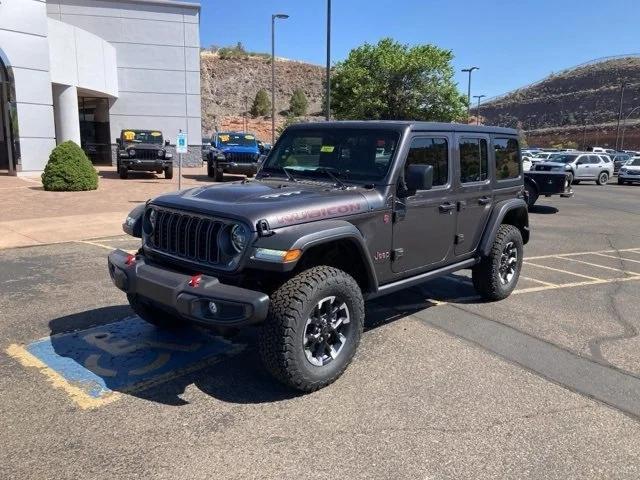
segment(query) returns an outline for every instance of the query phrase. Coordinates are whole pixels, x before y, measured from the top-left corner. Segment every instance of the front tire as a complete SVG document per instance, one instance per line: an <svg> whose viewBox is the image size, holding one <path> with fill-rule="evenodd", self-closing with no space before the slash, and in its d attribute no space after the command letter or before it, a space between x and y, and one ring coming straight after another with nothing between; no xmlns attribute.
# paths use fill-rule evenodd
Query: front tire
<svg viewBox="0 0 640 480"><path fill-rule="evenodd" d="M515 288L521 271L523 259L523 240L520 232L515 226L503 224L499 228L490 253L487 257L483 258L481 262L472 269L472 278L475 289L483 298L492 301L501 300L509 296Z"/></svg>
<svg viewBox="0 0 640 480"><path fill-rule="evenodd" d="M609 179L609 176L607 172L601 172L596 181L597 184L600 185L606 185Z"/></svg>
<svg viewBox="0 0 640 480"><path fill-rule="evenodd" d="M165 167L164 172L165 179L172 179L173 177L173 166L171 165L172 166Z"/></svg>
<svg viewBox="0 0 640 480"><path fill-rule="evenodd" d="M127 298L131 307L137 315L145 321L161 329L173 329L180 326L184 326L185 322L178 317L170 314L157 307L135 294L127 294Z"/></svg>
<svg viewBox="0 0 640 480"><path fill-rule="evenodd" d="M260 355L267 370L278 380L291 388L305 392L311 392L327 386L340 377L353 359L363 331L364 313L364 302L360 288L351 276L333 267L321 266L309 269L290 279L272 295L268 318L262 328L259 344Z"/></svg>
<svg viewBox="0 0 640 480"><path fill-rule="evenodd" d="M624 185L625 181L620 178L618 178L617 181L618 185Z"/></svg>
<svg viewBox="0 0 640 480"><path fill-rule="evenodd" d="M527 195L526 198L527 204L529 209L531 209L535 204L539 197L539 195L537 189L533 186L527 183L525 183L525 191Z"/></svg>
<svg viewBox="0 0 640 480"><path fill-rule="evenodd" d="M122 166L121 166L119 170L119 175L120 179L127 179L128 177L128 171L126 167Z"/></svg>

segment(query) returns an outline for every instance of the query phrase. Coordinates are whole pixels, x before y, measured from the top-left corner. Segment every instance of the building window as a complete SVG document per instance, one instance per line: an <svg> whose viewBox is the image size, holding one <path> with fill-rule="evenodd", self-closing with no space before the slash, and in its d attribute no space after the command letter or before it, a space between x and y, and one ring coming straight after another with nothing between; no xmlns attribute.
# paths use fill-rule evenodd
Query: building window
<svg viewBox="0 0 640 480"><path fill-rule="evenodd" d="M488 177L488 152L487 141L483 139L465 138L460 140L459 146L460 152L460 179L461 183L468 183L485 181Z"/></svg>
<svg viewBox="0 0 640 480"><path fill-rule="evenodd" d="M433 166L433 187L442 186L448 184L448 172L449 168L448 151L448 143L446 138L417 138L413 140L406 162L405 169L410 165L416 164L429 165Z"/></svg>
<svg viewBox="0 0 640 480"><path fill-rule="evenodd" d="M501 180L514 179L520 177L521 173L521 165L520 152L518 142L516 139L508 138L496 138L493 143L494 145L496 168L496 179Z"/></svg>

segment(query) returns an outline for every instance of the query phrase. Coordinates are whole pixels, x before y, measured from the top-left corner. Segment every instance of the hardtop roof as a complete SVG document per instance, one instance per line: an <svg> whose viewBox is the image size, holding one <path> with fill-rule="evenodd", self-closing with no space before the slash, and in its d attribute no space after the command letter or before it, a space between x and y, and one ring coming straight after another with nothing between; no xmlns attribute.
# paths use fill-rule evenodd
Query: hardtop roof
<svg viewBox="0 0 640 480"><path fill-rule="evenodd" d="M495 126L471 125L455 123L434 122L412 121L380 120L368 121L337 121L304 123L292 125L288 128L297 129L338 128L389 128L401 130L409 129L415 132L426 131L449 132L471 132L488 134L493 133L509 135L518 135L518 131L514 129Z"/></svg>

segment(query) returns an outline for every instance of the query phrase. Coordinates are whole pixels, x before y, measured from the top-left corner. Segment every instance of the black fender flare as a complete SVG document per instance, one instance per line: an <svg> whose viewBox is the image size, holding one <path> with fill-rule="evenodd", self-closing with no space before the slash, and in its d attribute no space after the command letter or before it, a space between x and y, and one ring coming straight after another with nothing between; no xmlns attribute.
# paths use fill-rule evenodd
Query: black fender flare
<svg viewBox="0 0 640 480"><path fill-rule="evenodd" d="M518 228L521 232L524 244L528 243L529 237L528 207L525 201L519 198L514 198L498 203L494 208L491 214L479 246L479 253L483 256L489 256L496 235L501 224L505 223L505 219L510 220L506 223L512 224Z"/></svg>
<svg viewBox="0 0 640 480"><path fill-rule="evenodd" d="M327 244L340 240L346 240L351 242L360 254L364 265L368 283L373 290L377 290L377 279L374 266L363 236L359 229L348 221L336 219L321 221L286 227L276 229L271 236L259 238L254 244L254 248L264 248L278 250L301 250L303 254L312 248L320 245ZM298 262L293 262L285 266L287 271L293 270Z"/></svg>

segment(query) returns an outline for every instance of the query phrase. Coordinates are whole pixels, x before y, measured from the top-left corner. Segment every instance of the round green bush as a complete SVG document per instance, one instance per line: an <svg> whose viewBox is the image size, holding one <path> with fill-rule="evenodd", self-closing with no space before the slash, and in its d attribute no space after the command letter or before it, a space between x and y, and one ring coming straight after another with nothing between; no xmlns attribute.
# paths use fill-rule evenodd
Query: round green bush
<svg viewBox="0 0 640 480"><path fill-rule="evenodd" d="M66 141L53 149L50 155L49 160L42 175L42 182L45 190L50 191L77 191L96 190L98 186L98 175L90 161L84 152L77 144L72 141Z"/></svg>

